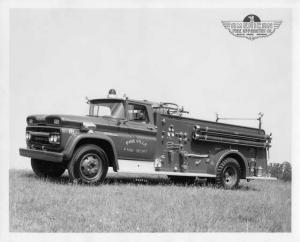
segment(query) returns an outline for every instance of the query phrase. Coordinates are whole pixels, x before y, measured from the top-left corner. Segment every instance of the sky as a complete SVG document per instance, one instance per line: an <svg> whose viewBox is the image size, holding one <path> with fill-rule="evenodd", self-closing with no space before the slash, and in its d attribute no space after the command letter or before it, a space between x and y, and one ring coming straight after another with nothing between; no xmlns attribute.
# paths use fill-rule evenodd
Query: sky
<svg viewBox="0 0 300 242"><path fill-rule="evenodd" d="M191 117L210 120L214 120L216 111L226 117L244 117L257 118L259 112L264 112L263 128L273 136L272 145L270 152L270 162L291 161L291 95L292 49L291 34L292 26L290 10L286 9L100 9L12 9L10 15L10 168L30 168L29 158L19 157L18 148L25 146L25 138L26 116L33 114L74 114L85 115L89 111L84 97L95 98L106 97L109 88L115 88L119 96L127 95L131 98L155 101L174 102L179 104L189 111ZM272 36L252 41L234 37L221 24L221 20L233 20L242 21L249 13L254 13L262 20L283 20L282 24ZM248 126L258 127L258 122L238 122Z"/></svg>

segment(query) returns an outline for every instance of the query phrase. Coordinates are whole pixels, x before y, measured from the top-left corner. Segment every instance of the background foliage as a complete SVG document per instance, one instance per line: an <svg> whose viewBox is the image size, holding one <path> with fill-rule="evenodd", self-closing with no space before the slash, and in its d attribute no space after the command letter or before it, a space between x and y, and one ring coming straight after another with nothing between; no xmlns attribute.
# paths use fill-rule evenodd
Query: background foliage
<svg viewBox="0 0 300 242"><path fill-rule="evenodd" d="M290 163L288 162L284 162L282 163L272 163L268 164L268 171L271 177L275 177L278 179L285 181L291 181L292 179L292 168Z"/></svg>

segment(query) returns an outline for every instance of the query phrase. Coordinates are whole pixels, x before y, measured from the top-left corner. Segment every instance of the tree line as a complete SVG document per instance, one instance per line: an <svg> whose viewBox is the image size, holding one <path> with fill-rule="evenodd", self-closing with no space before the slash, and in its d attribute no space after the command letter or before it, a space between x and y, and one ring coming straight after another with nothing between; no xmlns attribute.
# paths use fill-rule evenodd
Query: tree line
<svg viewBox="0 0 300 242"><path fill-rule="evenodd" d="M288 162L284 162L282 163L269 163L268 166L268 172L271 177L275 177L280 180L287 181L291 181L292 179L292 168L290 163Z"/></svg>

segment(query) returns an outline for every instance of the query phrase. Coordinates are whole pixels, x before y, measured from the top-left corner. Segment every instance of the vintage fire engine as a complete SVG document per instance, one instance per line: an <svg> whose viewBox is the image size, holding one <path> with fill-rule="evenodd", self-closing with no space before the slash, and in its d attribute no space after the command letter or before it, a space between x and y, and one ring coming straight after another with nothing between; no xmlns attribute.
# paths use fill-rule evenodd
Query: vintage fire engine
<svg viewBox="0 0 300 242"><path fill-rule="evenodd" d="M49 177L60 177L67 169L71 179L86 183L97 184L104 180L110 167L116 172L155 174L167 175L171 179L175 181L180 180L192 181L197 177L208 179L227 189L237 188L240 179L267 179L267 156L271 141L271 135L267 135L261 128L253 128L222 123L189 118L182 115L188 112L174 103L158 103L147 101L132 100L128 98L116 98L114 90L110 90L108 98L88 100L89 108L89 115L85 116L57 115L32 115L27 117L26 138L27 148L19 148L20 155L31 158L32 169L38 176Z"/></svg>

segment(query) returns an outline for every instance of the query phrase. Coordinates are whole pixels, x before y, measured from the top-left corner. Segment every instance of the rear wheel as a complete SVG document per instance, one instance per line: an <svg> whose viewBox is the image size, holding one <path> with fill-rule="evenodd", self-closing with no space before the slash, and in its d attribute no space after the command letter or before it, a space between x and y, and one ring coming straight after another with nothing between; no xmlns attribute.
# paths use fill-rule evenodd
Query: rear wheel
<svg viewBox="0 0 300 242"><path fill-rule="evenodd" d="M241 174L241 170L238 162L233 158L227 158L223 160L222 160L217 169L216 180L217 185L226 189L233 189L237 188L239 183Z"/></svg>
<svg viewBox="0 0 300 242"><path fill-rule="evenodd" d="M31 159L31 163L32 169L36 175L37 175L40 177L46 177L57 178L61 176L64 172L66 168L65 167L65 166L59 163L55 163L42 160L35 159Z"/></svg>
<svg viewBox="0 0 300 242"><path fill-rule="evenodd" d="M97 184L101 182L105 179L108 169L108 159L106 154L103 149L95 145L86 145L79 147L73 156L71 161L69 162L68 169L69 175L72 180L77 180L80 182L91 184Z"/></svg>

